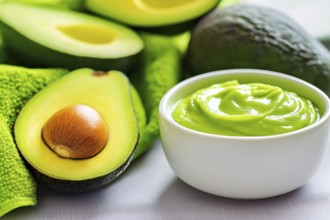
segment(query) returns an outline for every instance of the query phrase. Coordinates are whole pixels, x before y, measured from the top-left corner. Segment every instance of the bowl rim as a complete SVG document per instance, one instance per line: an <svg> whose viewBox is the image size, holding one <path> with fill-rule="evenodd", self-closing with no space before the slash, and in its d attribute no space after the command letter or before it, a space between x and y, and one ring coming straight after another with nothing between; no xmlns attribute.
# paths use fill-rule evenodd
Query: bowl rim
<svg viewBox="0 0 330 220"><path fill-rule="evenodd" d="M174 127L186 133L190 133L197 136L201 136L205 137L218 139L219 138L223 139L238 140L262 140L269 139L282 138L296 135L307 132L323 125L330 117L330 100L328 96L321 90L312 84L304 80L294 76L279 72L261 69L245 68L237 68L233 69L229 69L212 71L197 75L191 77L183 80L174 86L165 93L160 102L159 107L159 117L161 117ZM215 77L219 75L224 75L233 74L233 73L237 74L242 73L246 74L263 75L273 76L284 79L287 79L294 83L300 84L313 90L321 99L324 104L325 108L324 113L319 120L312 124L297 130L292 131L280 134L269 135L261 136L234 136L215 134L207 133L191 129L177 123L171 116L171 112L167 111L169 103L173 95L175 95L178 90L185 87L193 85L202 79L210 77ZM172 105L170 109L173 109Z"/></svg>

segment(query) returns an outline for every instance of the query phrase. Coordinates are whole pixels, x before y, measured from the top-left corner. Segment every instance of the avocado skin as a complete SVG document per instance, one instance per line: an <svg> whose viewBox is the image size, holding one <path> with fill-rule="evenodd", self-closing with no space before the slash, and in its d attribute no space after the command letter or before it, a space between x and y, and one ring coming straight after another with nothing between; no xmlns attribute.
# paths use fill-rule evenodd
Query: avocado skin
<svg viewBox="0 0 330 220"><path fill-rule="evenodd" d="M130 164L134 156L135 149L127 161L114 171L109 174L102 176L90 179L75 181L58 179L44 174L39 171L28 164L29 169L31 173L37 182L47 188L54 191L62 193L69 193L73 194L78 193L84 193L96 190L107 185L113 181L123 173L127 168Z"/></svg>
<svg viewBox="0 0 330 220"><path fill-rule="evenodd" d="M330 55L326 48L318 41L310 36L297 24L285 15L277 11L265 7L243 4L225 8L215 10L200 20L200 21L193 30L191 40L188 47L186 61L192 75L194 75L217 70L237 68L250 68L265 69L284 73L295 76L311 83L318 87L330 96Z"/></svg>
<svg viewBox="0 0 330 220"><path fill-rule="evenodd" d="M326 37L318 39L329 51L330 49L330 37Z"/></svg>
<svg viewBox="0 0 330 220"><path fill-rule="evenodd" d="M5 42L16 42L14 43L6 44L5 47L7 53L15 60L17 65L21 65L27 67L35 68L36 67L60 67L65 68L71 70L82 68L86 66L93 69L98 70L108 71L110 69L115 69L124 72L128 72L135 67L139 59L139 56L141 52L130 56L114 59L104 59L88 57L72 55L51 49L41 45L27 38L23 35L19 33L9 26L2 22L0 22L0 27L3 38Z"/></svg>

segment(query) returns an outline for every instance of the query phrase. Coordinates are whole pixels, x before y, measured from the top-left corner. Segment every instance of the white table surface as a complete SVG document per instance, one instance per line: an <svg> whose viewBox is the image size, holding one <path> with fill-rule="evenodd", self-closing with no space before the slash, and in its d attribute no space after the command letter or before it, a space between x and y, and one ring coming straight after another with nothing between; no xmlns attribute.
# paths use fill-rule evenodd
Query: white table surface
<svg viewBox="0 0 330 220"><path fill-rule="evenodd" d="M22 207L4 216L4 220L16 219L33 220L48 220L52 219L67 220L72 219L87 220L94 219L149 220L167 219L172 220L192 220L196 219L207 220L217 219L236 220L255 220L260 219L273 220L277 219L300 220L330 220L330 152L318 173L307 183L302 187L290 193L273 198L258 200L236 200L219 197L202 192L186 184L176 177L167 162L162 149L160 141L157 141L151 150L131 165L125 173L109 185L97 191L78 195L65 195L53 192L41 187L38 193L38 204L34 207Z"/></svg>

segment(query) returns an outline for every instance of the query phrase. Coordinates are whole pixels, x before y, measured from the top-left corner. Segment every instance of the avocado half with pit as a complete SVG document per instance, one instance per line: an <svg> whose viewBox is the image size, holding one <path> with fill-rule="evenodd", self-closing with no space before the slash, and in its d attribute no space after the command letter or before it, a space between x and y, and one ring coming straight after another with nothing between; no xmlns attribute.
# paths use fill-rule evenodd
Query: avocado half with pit
<svg viewBox="0 0 330 220"><path fill-rule="evenodd" d="M85 7L89 10L95 13L121 22L132 26L143 27L154 27L172 25L188 21L199 17L214 8L219 2L219 0L143 0L122 0L118 1L100 0L86 0Z"/></svg>
<svg viewBox="0 0 330 220"><path fill-rule="evenodd" d="M15 138L19 151L30 166L33 174L38 182L54 190L62 192L85 192L99 188L109 183L123 172L127 167L132 159L138 140L138 124L135 114L135 109L143 109L140 100L132 96L134 91L127 77L119 71L97 72L91 69L80 69L70 73L47 87L35 95L23 108L17 118L14 129Z"/></svg>
<svg viewBox="0 0 330 220"><path fill-rule="evenodd" d="M124 26L104 19L78 12L68 10L39 6L14 3L0 3L0 30L3 35L4 41L9 52L21 64L26 66L51 67L60 67L74 69L85 67L106 71L110 69L114 69L126 72L132 68L137 62L137 58L144 46L141 38L135 31Z"/></svg>

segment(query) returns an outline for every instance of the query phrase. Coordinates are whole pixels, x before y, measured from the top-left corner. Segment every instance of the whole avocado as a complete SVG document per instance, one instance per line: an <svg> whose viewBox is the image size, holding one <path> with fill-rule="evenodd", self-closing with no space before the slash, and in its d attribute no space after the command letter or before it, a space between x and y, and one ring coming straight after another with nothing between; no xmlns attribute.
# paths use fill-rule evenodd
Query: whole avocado
<svg viewBox="0 0 330 220"><path fill-rule="evenodd" d="M225 8L220 8L213 11L200 20L192 32L191 38L186 56L186 61L190 72L194 75L216 70L238 68L252 68L272 70L292 75L307 81L318 87L330 96L330 54L327 50L320 42L313 38L296 23L284 14L272 9L253 5L241 4Z"/></svg>

